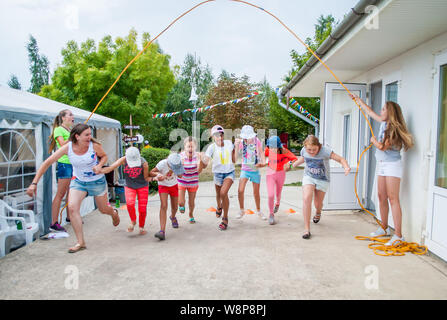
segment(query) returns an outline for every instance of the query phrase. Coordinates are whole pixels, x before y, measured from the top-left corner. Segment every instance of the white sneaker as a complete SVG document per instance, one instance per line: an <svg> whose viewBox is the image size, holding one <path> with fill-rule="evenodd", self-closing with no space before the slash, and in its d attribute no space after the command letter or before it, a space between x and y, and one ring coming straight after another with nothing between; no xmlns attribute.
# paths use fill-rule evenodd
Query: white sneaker
<svg viewBox="0 0 447 320"><path fill-rule="evenodd" d="M394 244L398 244L399 242L396 240L399 240L403 242L405 241L404 237L399 237L395 235L393 235L391 239L384 245L387 246L392 246L394 242L397 241L396 243Z"/></svg>
<svg viewBox="0 0 447 320"><path fill-rule="evenodd" d="M267 220L267 217L260 211L257 212L257 213L259 217L263 220Z"/></svg>
<svg viewBox="0 0 447 320"><path fill-rule="evenodd" d="M389 227L385 230L387 231L385 232L382 227L380 227L374 232L370 233L370 237L376 237L386 235L388 236L391 235L391 231Z"/></svg>
<svg viewBox="0 0 447 320"><path fill-rule="evenodd" d="M241 219L244 215L245 214L245 210L243 209L239 209L241 210L237 213L236 217L237 219Z"/></svg>

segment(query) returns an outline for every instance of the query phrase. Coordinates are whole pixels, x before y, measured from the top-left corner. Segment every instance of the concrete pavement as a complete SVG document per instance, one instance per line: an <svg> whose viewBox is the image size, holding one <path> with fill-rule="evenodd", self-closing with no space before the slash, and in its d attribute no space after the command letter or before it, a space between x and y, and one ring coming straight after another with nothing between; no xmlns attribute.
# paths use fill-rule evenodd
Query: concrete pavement
<svg viewBox="0 0 447 320"><path fill-rule="evenodd" d="M312 225L312 240L302 240L303 223L301 212L301 187L284 187L282 203L277 218L278 223L273 226L253 215L247 215L241 220L234 219L238 209L237 180L230 191L230 218L228 231L218 231L219 219L205 209L215 205L214 184L210 182L201 182L196 203L196 224L188 224L188 214L178 214L179 228L174 230L168 221L166 240L161 242L152 235L159 230L158 212L159 208L158 195L150 197L146 227L149 234L142 236L125 232L130 218L125 210L120 210L121 224L114 229L110 217L94 212L84 217L84 230L88 249L75 254L68 254L66 250L76 242L71 225L66 227L71 236L65 239L39 240L0 259L0 299L225 299L416 299L447 299L447 264L432 255L418 256L407 254L403 257L383 257L375 255L367 246L368 242L355 240L354 235L366 235L377 228L373 220L364 213L348 211L324 212L320 223ZM246 190L246 208L255 209L250 182ZM263 210L268 211L264 176L261 186L261 203ZM286 184L300 180L301 171L287 173ZM289 214L284 211L291 208L298 214Z"/></svg>

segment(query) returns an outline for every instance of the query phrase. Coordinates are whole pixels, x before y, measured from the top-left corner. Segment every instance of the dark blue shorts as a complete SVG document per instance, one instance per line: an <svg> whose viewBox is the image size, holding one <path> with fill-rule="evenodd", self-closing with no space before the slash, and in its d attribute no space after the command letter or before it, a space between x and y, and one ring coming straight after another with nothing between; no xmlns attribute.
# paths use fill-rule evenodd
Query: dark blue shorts
<svg viewBox="0 0 447 320"><path fill-rule="evenodd" d="M59 179L71 179L73 175L73 168L71 164L67 164L58 162L57 165L56 174L56 178Z"/></svg>

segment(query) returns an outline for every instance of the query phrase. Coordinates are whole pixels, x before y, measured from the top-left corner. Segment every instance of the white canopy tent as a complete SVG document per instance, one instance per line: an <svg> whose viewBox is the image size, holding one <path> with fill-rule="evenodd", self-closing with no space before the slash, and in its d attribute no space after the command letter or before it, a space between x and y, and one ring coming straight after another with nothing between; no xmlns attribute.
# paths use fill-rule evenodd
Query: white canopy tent
<svg viewBox="0 0 447 320"><path fill-rule="evenodd" d="M27 92L0 86L0 197L17 209L31 209L35 212L40 228L41 234L46 234L51 221L51 204L57 188L55 173L56 164L43 176L38 185L37 194L37 199L31 199L24 192L31 182L37 169L48 156L48 139L52 131L52 123L59 112L64 109L70 109L75 117L75 123L84 122L89 116L90 112L61 103ZM104 149L108 156L108 162L112 163L121 156L121 125L119 121L95 114L91 118L88 123L93 129L93 134L102 144ZM95 209L93 197L87 197L81 207L81 215L85 215Z"/></svg>

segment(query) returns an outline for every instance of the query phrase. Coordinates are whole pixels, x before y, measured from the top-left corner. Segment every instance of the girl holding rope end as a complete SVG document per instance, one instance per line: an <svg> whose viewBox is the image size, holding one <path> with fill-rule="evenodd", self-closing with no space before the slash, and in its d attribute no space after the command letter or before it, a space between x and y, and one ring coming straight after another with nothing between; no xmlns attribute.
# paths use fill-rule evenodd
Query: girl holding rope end
<svg viewBox="0 0 447 320"><path fill-rule="evenodd" d="M378 139L371 137L371 143L376 147L377 173L378 195L381 219L383 227L379 227L378 230L370 234L371 237L376 237L384 235L392 235L388 223L389 206L391 206L392 214L395 228L395 232L391 239L384 245L391 246L396 241L405 241L402 232L402 212L399 197L400 186L403 170L403 166L400 152L403 147L405 151L413 147L414 144L412 135L408 131L400 106L396 103L391 101L387 101L381 110L380 116L375 111L356 95L350 94L351 98L359 104L372 119L381 123L379 130Z"/></svg>
<svg viewBox="0 0 447 320"><path fill-rule="evenodd" d="M27 190L27 194L31 196L35 195L38 182L47 169L63 155L67 155L73 167L73 172L76 179L71 182L70 186L68 207L70 211L71 224L72 224L78 243L67 251L71 254L87 248L86 247L83 231L82 221L80 213L80 207L83 199L87 196L93 196L100 212L112 216L113 226L117 226L120 222L119 214L117 210L108 205L108 201L107 186L105 176L101 172L102 167L107 161L107 157L100 143L99 143L92 138L90 126L81 123L74 126L70 133L69 142L63 146L45 161L38 170L31 184Z"/></svg>

